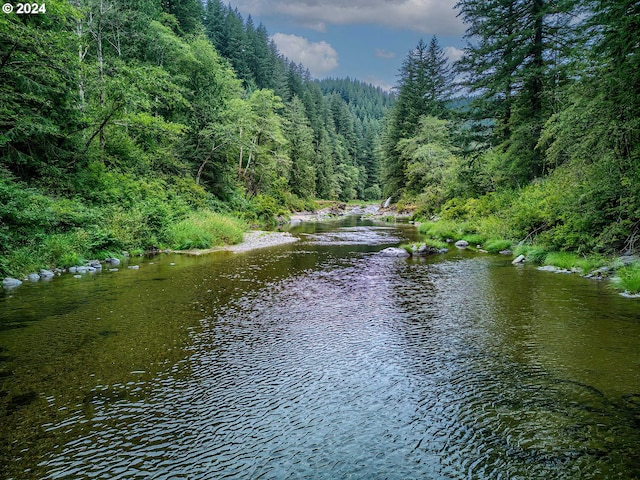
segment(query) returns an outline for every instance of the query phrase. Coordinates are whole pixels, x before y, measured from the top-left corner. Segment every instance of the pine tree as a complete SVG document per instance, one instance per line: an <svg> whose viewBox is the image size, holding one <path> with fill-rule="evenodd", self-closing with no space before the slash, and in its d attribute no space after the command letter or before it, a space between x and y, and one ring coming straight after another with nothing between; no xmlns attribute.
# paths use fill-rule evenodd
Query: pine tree
<svg viewBox="0 0 640 480"><path fill-rule="evenodd" d="M446 106L453 90L453 74L446 60L443 50L439 46L437 40L434 36L428 46L421 38L415 49L408 54L400 70L400 78L397 88L397 101L388 118L383 140L384 160L383 175L385 195L398 195L407 184L405 164L396 147L400 141L412 137L419 127L421 117L426 115L442 117L446 115Z"/></svg>
<svg viewBox="0 0 640 480"><path fill-rule="evenodd" d="M308 123L305 111L304 105L298 97L294 97L287 107L287 119L288 123L285 133L289 143L289 157L291 161L291 173L289 179L289 185L291 192L302 198L311 198L315 195L316 179L316 172L313 164L314 154L313 138L314 134Z"/></svg>
<svg viewBox="0 0 640 480"><path fill-rule="evenodd" d="M566 65L567 47L572 41L571 14L575 7L575 0L550 1L546 0L460 0L456 6L468 27L466 34L468 42L463 59L458 64L460 72L465 75L465 86L474 94L479 96L472 109L473 116L480 126L493 125L493 138L479 138L487 144L498 144L507 152L512 164L504 166L512 172L514 178L526 181L541 175L544 170L542 155L536 147L544 124L556 107L557 93L564 80L563 71Z"/></svg>

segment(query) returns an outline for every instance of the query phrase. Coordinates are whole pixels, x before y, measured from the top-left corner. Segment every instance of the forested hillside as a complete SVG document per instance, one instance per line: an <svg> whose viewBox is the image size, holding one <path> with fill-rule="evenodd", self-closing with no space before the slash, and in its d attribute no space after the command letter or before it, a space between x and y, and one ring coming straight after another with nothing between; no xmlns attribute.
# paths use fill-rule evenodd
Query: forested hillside
<svg viewBox="0 0 640 480"><path fill-rule="evenodd" d="M73 265L86 256L159 247L190 247L237 241L248 224L269 223L290 211L313 208L312 198L377 200L389 196L418 217L439 222L422 228L439 237L471 235L478 242L534 244L546 250L607 253L637 250L640 234L640 6L631 0L526 0L494 1L460 0L456 7L467 26L467 45L462 59L452 66L436 38L419 42L403 62L394 96L351 78L315 80L305 68L282 57L265 28L218 0L134 1L111 0L51 1L45 15L0 15L0 275L21 274L44 265Z"/></svg>
<svg viewBox="0 0 640 480"><path fill-rule="evenodd" d="M349 80L331 82L330 86L312 79L308 71L282 57L265 29L217 0L210 0L204 6L195 0L153 1L86 0L72 3L56 0L46 3L46 14L30 15L2 14L0 23L0 275L19 274L45 266L72 266L87 256L161 247L185 248L237 241L247 223L269 223L287 211L313 208L312 199L377 199L380 195L379 164L374 147L390 97L380 90Z"/></svg>
<svg viewBox="0 0 640 480"><path fill-rule="evenodd" d="M467 45L462 60L452 68L435 38L429 43L421 42L407 57L399 75L398 99L390 114L383 138L385 192L405 207L413 205L420 217L440 222L423 226L423 230L441 238L468 235L473 243L502 245L535 243L539 249L605 253L637 251L640 244L640 19L640 4L634 1L586 0L547 1L543 0L493 1L460 0L456 7L467 26ZM451 96L464 94L474 99L456 111ZM456 78L458 93L450 90Z"/></svg>

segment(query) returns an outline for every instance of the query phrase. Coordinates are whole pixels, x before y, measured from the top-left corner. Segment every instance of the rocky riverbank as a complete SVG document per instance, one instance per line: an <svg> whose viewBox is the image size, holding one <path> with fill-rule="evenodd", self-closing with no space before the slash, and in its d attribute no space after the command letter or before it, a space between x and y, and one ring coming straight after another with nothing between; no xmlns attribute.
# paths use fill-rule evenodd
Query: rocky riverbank
<svg viewBox="0 0 640 480"><path fill-rule="evenodd" d="M339 219L346 216L360 216L376 218L384 217L405 218L408 216L397 212L395 209L376 204L354 205L350 205L345 203L337 202L313 212L298 212L290 216L290 223L294 225L305 222L325 222Z"/></svg>
<svg viewBox="0 0 640 480"><path fill-rule="evenodd" d="M300 239L287 232L276 232L255 230L245 234L242 242L238 244L225 246L215 247L208 249L198 249L171 251L171 253L176 253L192 255L200 255L212 253L218 251L244 252L261 248L264 248L293 243Z"/></svg>

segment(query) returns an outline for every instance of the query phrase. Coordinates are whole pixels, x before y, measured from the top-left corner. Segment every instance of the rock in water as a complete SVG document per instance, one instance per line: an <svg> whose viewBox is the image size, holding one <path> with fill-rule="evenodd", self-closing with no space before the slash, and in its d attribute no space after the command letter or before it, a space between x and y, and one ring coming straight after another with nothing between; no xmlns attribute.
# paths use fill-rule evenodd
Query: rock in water
<svg viewBox="0 0 640 480"><path fill-rule="evenodd" d="M512 264L521 264L525 262L525 257L524 255L520 255L515 259L513 260Z"/></svg>
<svg viewBox="0 0 640 480"><path fill-rule="evenodd" d="M3 279L3 287L8 288L14 288L21 285L22 283L23 282L15 278L7 277Z"/></svg>
<svg viewBox="0 0 640 480"><path fill-rule="evenodd" d="M379 252L380 255L388 257L409 257L410 255L405 249L401 248L393 247L389 247Z"/></svg>
<svg viewBox="0 0 640 480"><path fill-rule="evenodd" d="M455 247L463 249L468 247L469 245L470 244L466 241L464 240L460 240L455 243Z"/></svg>
<svg viewBox="0 0 640 480"><path fill-rule="evenodd" d="M39 274L41 278L46 279L51 278L55 275L54 272L53 272L49 270L41 269Z"/></svg>
<svg viewBox="0 0 640 480"><path fill-rule="evenodd" d="M441 253L440 249L426 245L422 245L417 249L417 254L422 256L438 254Z"/></svg>
<svg viewBox="0 0 640 480"><path fill-rule="evenodd" d="M36 282L40 280L40 275L39 275L36 273L32 273L28 275L28 280L31 282Z"/></svg>

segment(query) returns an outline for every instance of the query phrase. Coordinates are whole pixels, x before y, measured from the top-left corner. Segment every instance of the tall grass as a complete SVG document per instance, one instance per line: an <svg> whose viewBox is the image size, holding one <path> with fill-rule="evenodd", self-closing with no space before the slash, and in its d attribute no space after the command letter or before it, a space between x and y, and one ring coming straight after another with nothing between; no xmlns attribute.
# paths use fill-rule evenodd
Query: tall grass
<svg viewBox="0 0 640 480"><path fill-rule="evenodd" d="M485 242L484 246L485 250L489 251L491 253L497 253L504 250L511 248L512 244L511 240L495 239L490 239Z"/></svg>
<svg viewBox="0 0 640 480"><path fill-rule="evenodd" d="M436 222L429 222L421 223L419 227L419 232L435 239L442 240L450 239L453 240L460 240L465 234L474 232L472 228L471 230L468 225L462 223L449 220L441 220Z"/></svg>
<svg viewBox="0 0 640 480"><path fill-rule="evenodd" d="M514 256L525 255L526 261L531 263L538 264L543 264L548 254L547 250L543 248L538 246L526 245L520 245L515 248Z"/></svg>
<svg viewBox="0 0 640 480"><path fill-rule="evenodd" d="M622 268L617 271L617 275L619 279L616 286L632 294L640 293L640 263L636 263Z"/></svg>
<svg viewBox="0 0 640 480"><path fill-rule="evenodd" d="M243 238L243 233L247 228L246 224L237 218L223 215L208 211L197 211L190 214L182 220L170 226L167 233L167 243L174 249L180 250L198 248L208 248L219 245L240 243Z"/></svg>
<svg viewBox="0 0 640 480"><path fill-rule="evenodd" d="M544 264L568 270L570 270L577 266L580 257L574 253L566 252L549 252L546 256L544 260Z"/></svg>

